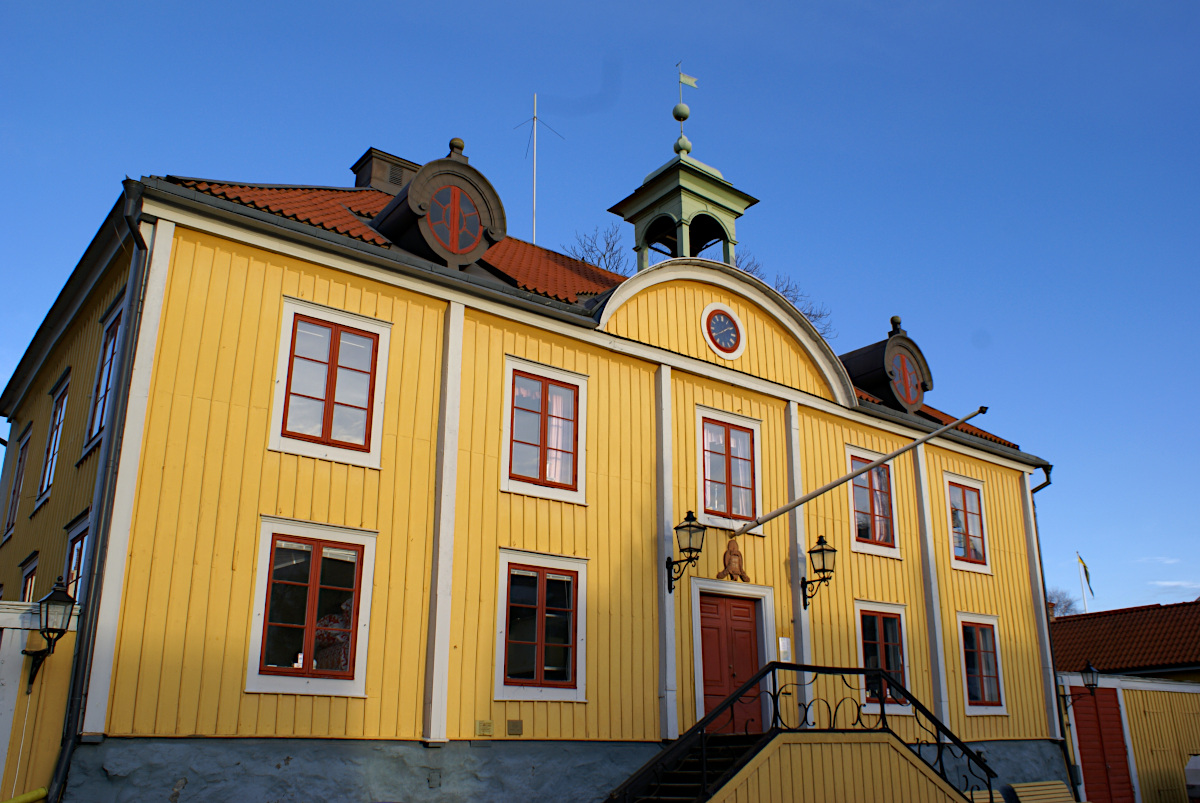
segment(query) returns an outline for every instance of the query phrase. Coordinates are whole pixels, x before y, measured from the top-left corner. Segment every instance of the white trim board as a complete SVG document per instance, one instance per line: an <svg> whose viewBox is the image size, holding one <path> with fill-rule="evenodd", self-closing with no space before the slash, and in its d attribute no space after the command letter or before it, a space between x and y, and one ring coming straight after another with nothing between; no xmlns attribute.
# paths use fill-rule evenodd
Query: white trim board
<svg viewBox="0 0 1200 803"><path fill-rule="evenodd" d="M693 651L693 693L697 721L705 715L704 709L703 656L699 604L701 594L750 598L756 600L756 615L759 631L759 667L777 659L777 645L775 619L774 587L696 577L690 577L692 647Z"/></svg>
<svg viewBox="0 0 1200 803"><path fill-rule="evenodd" d="M672 369L663 364L657 369L655 378L656 400L656 432L657 444L656 467L659 583L657 587L659 632L659 652L660 737L664 739L676 739L679 735L678 687L678 660L676 634L677 605L674 594L667 591L667 583L671 568L666 566L666 560L675 558L674 529L675 524L673 454Z"/></svg>

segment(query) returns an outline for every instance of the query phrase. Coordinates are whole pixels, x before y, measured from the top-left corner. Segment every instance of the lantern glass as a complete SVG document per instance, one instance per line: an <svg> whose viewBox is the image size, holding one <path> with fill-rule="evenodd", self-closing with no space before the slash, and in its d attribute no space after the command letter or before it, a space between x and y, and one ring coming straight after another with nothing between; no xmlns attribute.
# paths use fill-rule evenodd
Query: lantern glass
<svg viewBox="0 0 1200 803"><path fill-rule="evenodd" d="M1099 675L1099 670L1096 669L1089 660L1086 666L1081 672L1081 677L1084 687L1093 692L1098 687Z"/></svg>
<svg viewBox="0 0 1200 803"><path fill-rule="evenodd" d="M39 602L40 630L47 639L58 638L67 631L75 602L68 592L60 577L49 594L42 598Z"/></svg>
<svg viewBox="0 0 1200 803"><path fill-rule="evenodd" d="M696 520L693 511L688 511L684 521L675 527L680 553L686 556L698 555L702 549L706 528Z"/></svg>
<svg viewBox="0 0 1200 803"><path fill-rule="evenodd" d="M818 538L817 544L809 552L814 574L819 578L823 579L832 575L835 569L836 555L837 550L828 544L823 535Z"/></svg>

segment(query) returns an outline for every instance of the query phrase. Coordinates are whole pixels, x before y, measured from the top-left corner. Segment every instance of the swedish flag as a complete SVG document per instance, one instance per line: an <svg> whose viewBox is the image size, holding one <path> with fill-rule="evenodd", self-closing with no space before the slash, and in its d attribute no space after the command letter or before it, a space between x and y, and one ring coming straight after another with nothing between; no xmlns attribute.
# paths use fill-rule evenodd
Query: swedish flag
<svg viewBox="0 0 1200 803"><path fill-rule="evenodd" d="M1080 564L1081 564L1085 579L1087 583L1088 590L1094 598L1094 592L1092 589L1090 581L1090 573L1086 564L1077 551L1077 557Z"/></svg>

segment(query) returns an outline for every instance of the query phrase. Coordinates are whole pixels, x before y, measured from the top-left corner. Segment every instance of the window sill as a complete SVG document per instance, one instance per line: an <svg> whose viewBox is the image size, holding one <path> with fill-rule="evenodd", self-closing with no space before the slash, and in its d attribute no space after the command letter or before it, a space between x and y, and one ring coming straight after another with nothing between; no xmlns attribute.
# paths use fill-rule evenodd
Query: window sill
<svg viewBox="0 0 1200 803"><path fill-rule="evenodd" d="M368 452L342 448L284 437L273 433L268 444L268 450L285 454L289 454L379 470L381 465L379 452Z"/></svg>
<svg viewBox="0 0 1200 803"><path fill-rule="evenodd" d="M0 538L0 546L2 546L10 541L15 531L15 528L13 528L4 533L2 538Z"/></svg>
<svg viewBox="0 0 1200 803"><path fill-rule="evenodd" d="M510 477L502 477L500 488L502 492L534 497L584 506L587 506L586 494L582 482L577 490L548 486L517 480Z"/></svg>
<svg viewBox="0 0 1200 803"><path fill-rule="evenodd" d="M1007 705L977 705L967 704L965 707L965 716L1008 716Z"/></svg>
<svg viewBox="0 0 1200 803"><path fill-rule="evenodd" d="M74 465L78 468L90 455L94 451L98 448L103 441L104 432L102 431L84 445L81 455Z"/></svg>
<svg viewBox="0 0 1200 803"><path fill-rule="evenodd" d="M587 703L585 689L573 688L530 686L509 686L505 685L495 689L494 700L498 702L511 701L547 701Z"/></svg>
<svg viewBox="0 0 1200 803"><path fill-rule="evenodd" d="M889 716L915 716L914 706L890 703L886 705L886 714ZM880 705L877 703L863 702L861 708L862 714L877 716L880 714Z"/></svg>
<svg viewBox="0 0 1200 803"><path fill-rule="evenodd" d="M29 516L30 520L46 503L49 500L52 488L47 490L44 494L40 496L36 499L34 508Z"/></svg>
<svg viewBox="0 0 1200 803"><path fill-rule="evenodd" d="M865 554L899 560L903 560L899 546L886 546L879 544L867 542L863 542L856 539L851 539L851 551L856 553Z"/></svg>
<svg viewBox="0 0 1200 803"><path fill-rule="evenodd" d="M360 679L342 679L320 678L280 675L271 675L253 674L247 680L245 693L268 693L366 698L365 681Z"/></svg>
<svg viewBox="0 0 1200 803"><path fill-rule="evenodd" d="M988 575L994 575L989 564L978 564L960 560L956 558L952 558L952 569Z"/></svg>

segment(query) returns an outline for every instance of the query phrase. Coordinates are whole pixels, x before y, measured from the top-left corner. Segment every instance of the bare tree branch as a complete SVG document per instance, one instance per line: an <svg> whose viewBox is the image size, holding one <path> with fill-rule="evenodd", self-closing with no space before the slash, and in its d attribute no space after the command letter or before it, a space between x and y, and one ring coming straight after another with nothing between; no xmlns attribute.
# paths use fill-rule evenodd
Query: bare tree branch
<svg viewBox="0 0 1200 803"><path fill-rule="evenodd" d="M814 301L807 293L803 292L798 283L788 274L776 273L773 282L768 281L765 271L760 261L747 250L736 251L735 266L765 283L773 286L778 293L810 321L821 336L828 339L836 337L831 318L831 310L823 304Z"/></svg>
<svg viewBox="0 0 1200 803"><path fill-rule="evenodd" d="M572 257L622 276L630 276L632 269L632 262L628 257L622 242L620 222L614 222L603 231L597 226L591 234L575 233L576 243L562 246L563 252Z"/></svg>
<svg viewBox="0 0 1200 803"><path fill-rule="evenodd" d="M1046 601L1054 606L1054 616L1065 616L1080 613L1079 600L1066 590L1060 587L1052 587L1047 589L1046 594Z"/></svg>

